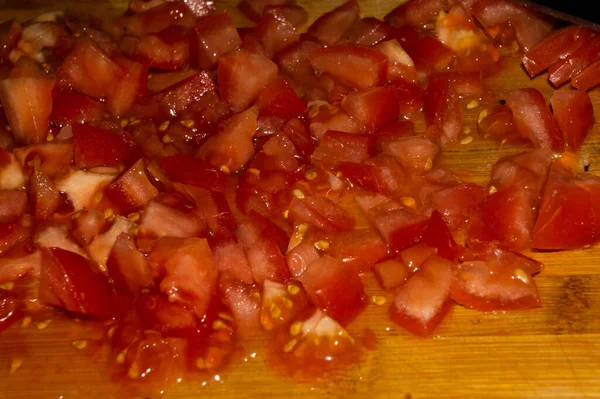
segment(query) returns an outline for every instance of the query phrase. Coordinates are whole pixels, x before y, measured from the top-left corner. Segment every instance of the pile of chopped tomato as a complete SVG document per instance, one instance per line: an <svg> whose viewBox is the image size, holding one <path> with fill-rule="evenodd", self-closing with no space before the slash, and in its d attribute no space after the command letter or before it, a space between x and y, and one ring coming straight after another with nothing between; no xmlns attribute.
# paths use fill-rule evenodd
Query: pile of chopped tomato
<svg viewBox="0 0 600 399"><path fill-rule="evenodd" d="M593 108L586 90L597 84L600 41L588 29L572 26L551 33L553 21L504 0L410 0L382 19L360 18L358 2L351 0L321 16L305 30L308 13L291 1L242 0L240 7L257 25L237 29L228 13L215 14L212 1L132 0L129 12L104 30L98 21L60 13L23 23L13 20L0 25L0 309L0 329L46 305L78 317L111 321L108 338L126 376L137 381L153 377L169 382L185 369L215 370L228 361L239 337L257 329L269 332L278 368L295 375L299 368L327 373L334 363L358 360L364 346L344 329L367 305L362 276L374 272L386 292L394 293L389 315L399 326L417 335L430 335L455 304L483 311L525 309L541 306L533 276L543 270L540 263L518 252L522 249L563 250L589 246L600 240L600 178L584 172L575 154L593 125ZM437 163L440 151L463 136L463 108L472 100L484 101L485 77L497 69L502 54L524 51L524 66L532 76L548 69L551 82L557 86L570 79L577 90L557 90L548 103L540 92L533 88L512 89L480 115L478 126L482 135L524 143L523 152L502 158L492 168L489 188L463 182ZM27 277L36 284L25 296L11 291L11 284ZM413 123L424 112L425 130Z"/></svg>

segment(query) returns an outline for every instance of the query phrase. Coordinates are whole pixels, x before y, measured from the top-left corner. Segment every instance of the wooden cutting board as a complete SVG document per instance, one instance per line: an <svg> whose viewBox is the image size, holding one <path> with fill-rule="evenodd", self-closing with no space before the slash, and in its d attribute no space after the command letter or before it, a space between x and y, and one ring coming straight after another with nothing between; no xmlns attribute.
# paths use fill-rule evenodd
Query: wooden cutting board
<svg viewBox="0 0 600 399"><path fill-rule="evenodd" d="M293 397L314 398L548 398L600 398L600 246L584 250L533 255L547 266L535 280L539 288L543 306L535 310L505 313L481 313L456 306L434 337L423 339L409 335L388 320L387 306L379 307L372 304L350 331L359 332L367 326L377 334L377 349L368 353L364 361L351 370L327 382L297 383L269 371L260 352L252 357L252 350L265 338L250 337L245 359L211 381L200 378L177 385L165 394L165 398L276 398ZM73 341L87 339L91 342L101 336L100 329L75 321L54 321L44 329L37 329L35 321L26 328L16 327L0 335L0 399L33 398L117 398L123 396L101 365L107 363L106 354L92 345L83 350L74 349ZM467 125L471 127L475 139L471 144L451 146L444 152L443 161L450 169L459 172L464 180L486 184L492 164L500 157L518 152L517 147L499 146L478 136L475 124L480 108L466 112ZM0 0L0 21L13 17L23 20L45 11L68 8L106 17L117 15L127 7L124 0L95 1L91 0ZM553 91L543 76L530 80L520 66L518 59L513 59L502 73L488 82L489 86L499 90L531 86L539 88L548 99ZM596 124L580 154L590 157L590 172L600 174L600 124ZM398 4L391 0L361 1L363 15L383 16ZM340 1L300 1L313 18L338 5ZM219 3L221 9L229 8L237 21L244 22L243 17L234 8L235 0ZM600 90L590 92L596 111L596 117L600 122ZM16 358L24 361L20 369L9 375L9 363Z"/></svg>

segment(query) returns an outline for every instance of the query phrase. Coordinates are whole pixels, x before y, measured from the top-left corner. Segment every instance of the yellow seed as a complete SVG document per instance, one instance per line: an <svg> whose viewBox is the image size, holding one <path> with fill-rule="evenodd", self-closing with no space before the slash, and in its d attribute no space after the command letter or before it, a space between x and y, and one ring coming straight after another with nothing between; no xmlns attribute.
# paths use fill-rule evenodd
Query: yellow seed
<svg viewBox="0 0 600 399"><path fill-rule="evenodd" d="M153 78L153 74L148 74L147 76L147 80L149 80Z"/></svg>
<svg viewBox="0 0 600 399"><path fill-rule="evenodd" d="M169 126L170 122L169 121L165 121L159 126L158 130L161 132L162 132L166 131Z"/></svg>
<svg viewBox="0 0 600 399"><path fill-rule="evenodd" d="M520 48L518 43L517 41L513 41L511 44L511 50L514 52L518 52Z"/></svg>
<svg viewBox="0 0 600 399"><path fill-rule="evenodd" d="M281 309L275 303L271 303L269 310L272 319L279 318L281 315Z"/></svg>
<svg viewBox="0 0 600 399"><path fill-rule="evenodd" d="M110 113L109 115L106 111L103 115L103 116L105 119L110 118Z"/></svg>
<svg viewBox="0 0 600 399"><path fill-rule="evenodd" d="M8 291L12 290L14 287L14 282L7 282L1 285L0 284L0 289L2 289Z"/></svg>
<svg viewBox="0 0 600 399"><path fill-rule="evenodd" d="M103 197L103 193L100 191L98 191L94 196L93 200L96 204L100 202L101 201Z"/></svg>
<svg viewBox="0 0 600 399"><path fill-rule="evenodd" d="M284 297L281 299L283 303L286 308L291 309L293 308L294 304L291 300L285 297Z"/></svg>
<svg viewBox="0 0 600 399"><path fill-rule="evenodd" d="M86 348L88 344L87 340L77 340L72 342L72 346L77 349L81 350Z"/></svg>
<svg viewBox="0 0 600 399"><path fill-rule="evenodd" d="M228 174L230 173L230 169L225 165L221 165L220 169L223 173Z"/></svg>
<svg viewBox="0 0 600 399"><path fill-rule="evenodd" d="M73 221L74 220L78 219L82 212L83 211L79 211L75 212L72 216Z"/></svg>
<svg viewBox="0 0 600 399"><path fill-rule="evenodd" d="M231 327L226 324L223 320L219 319L218 319L213 322L212 327L215 330L226 330L230 331L232 330Z"/></svg>
<svg viewBox="0 0 600 399"><path fill-rule="evenodd" d="M294 338L284 345L283 350L287 353L293 350L297 343L297 340Z"/></svg>
<svg viewBox="0 0 600 399"><path fill-rule="evenodd" d="M408 207L415 208L416 206L416 202L415 198L411 197L402 197L401 200L402 204Z"/></svg>
<svg viewBox="0 0 600 399"><path fill-rule="evenodd" d="M181 119L180 124L188 128L192 128L196 125L195 124L194 120L182 120Z"/></svg>
<svg viewBox="0 0 600 399"><path fill-rule="evenodd" d="M486 44L482 43L481 43L479 47L479 49L483 52L487 51L488 47Z"/></svg>
<svg viewBox="0 0 600 399"><path fill-rule="evenodd" d="M76 38L80 37L81 33L80 32L76 32L75 34L74 32L74 37Z"/></svg>
<svg viewBox="0 0 600 399"><path fill-rule="evenodd" d="M432 159L428 157L426 161L424 166L424 170L427 171L431 170L433 166L433 161Z"/></svg>
<svg viewBox="0 0 600 399"><path fill-rule="evenodd" d="M117 327L115 324L114 326L112 326L108 329L107 334L108 338L112 338L114 335L116 331Z"/></svg>
<svg viewBox="0 0 600 399"><path fill-rule="evenodd" d="M377 305L380 306L382 306L386 304L387 300L384 296L373 296L372 298L372 302Z"/></svg>
<svg viewBox="0 0 600 399"><path fill-rule="evenodd" d="M31 323L32 322L32 318L30 316L26 316L22 319L21 323L21 327L24 328L28 327Z"/></svg>
<svg viewBox="0 0 600 399"><path fill-rule="evenodd" d="M120 125L123 129L125 127L129 124L129 120L127 119L123 119L122 121L121 119Z"/></svg>
<svg viewBox="0 0 600 399"><path fill-rule="evenodd" d="M463 129L463 133L466 135L470 134L471 132L471 128L467 126L466 125Z"/></svg>
<svg viewBox="0 0 600 399"><path fill-rule="evenodd" d="M23 363L23 359L12 359L10 363L10 369L9 373L12 374L16 372L22 365Z"/></svg>
<svg viewBox="0 0 600 399"><path fill-rule="evenodd" d="M339 172L336 172L336 177L338 178L342 178L343 176L342 172L341 171L337 171Z"/></svg>
<svg viewBox="0 0 600 399"><path fill-rule="evenodd" d="M165 145L166 144L172 143L173 141L172 137L167 134L165 134L164 136L163 134L162 141Z"/></svg>
<svg viewBox="0 0 600 399"><path fill-rule="evenodd" d="M297 188L292 190L292 195L293 193L294 197L301 199L306 197L305 196L301 189L299 189Z"/></svg>
<svg viewBox="0 0 600 399"><path fill-rule="evenodd" d="M50 142L54 140L55 138L55 136L51 133L49 133L46 138L46 141Z"/></svg>
<svg viewBox="0 0 600 399"><path fill-rule="evenodd" d="M500 147L502 147L505 143L506 145L507 139L502 139L500 143Z"/></svg>
<svg viewBox="0 0 600 399"><path fill-rule="evenodd" d="M434 24L430 23L428 23L423 26L423 28L426 30L433 30L435 28Z"/></svg>
<svg viewBox="0 0 600 399"><path fill-rule="evenodd" d="M139 220L141 216L140 213L136 212L135 212L128 215L128 219L134 222L138 221Z"/></svg>
<svg viewBox="0 0 600 399"><path fill-rule="evenodd" d="M328 249L330 245L328 241L324 240L319 240L314 243L314 245L315 247L320 250L326 250Z"/></svg>
<svg viewBox="0 0 600 399"><path fill-rule="evenodd" d="M116 360L116 363L120 364L124 364L126 355L127 353L127 349L124 349L124 350L118 353L115 360Z"/></svg>
<svg viewBox="0 0 600 399"><path fill-rule="evenodd" d="M137 226L133 226L133 227L129 229L129 234L135 236L139 233L140 228Z"/></svg>
<svg viewBox="0 0 600 399"><path fill-rule="evenodd" d="M235 321L234 320L233 316L228 313L224 312L219 312L217 316L227 321L231 322Z"/></svg>
<svg viewBox="0 0 600 399"><path fill-rule="evenodd" d="M299 235L303 235L308 229L308 225L304 223L297 226L297 232Z"/></svg>
<svg viewBox="0 0 600 399"><path fill-rule="evenodd" d="M312 181L313 180L317 178L317 172L314 170L309 170L311 171L307 171L305 175L306 180Z"/></svg>
<svg viewBox="0 0 600 399"><path fill-rule="evenodd" d="M146 329L143 331L145 335L160 335L160 332L157 331L152 329Z"/></svg>
<svg viewBox="0 0 600 399"><path fill-rule="evenodd" d="M286 210L282 213L284 218L287 219L289 216L289 210Z"/></svg>
<svg viewBox="0 0 600 399"><path fill-rule="evenodd" d="M471 100L466 106L466 108L470 110L471 109L477 108L479 105L479 101L477 100Z"/></svg>
<svg viewBox="0 0 600 399"><path fill-rule="evenodd" d="M472 143L474 139L473 140L473 136L470 135L465 137L459 143L464 145Z"/></svg>
<svg viewBox="0 0 600 399"><path fill-rule="evenodd" d="M139 373L139 369L136 361L131 366L128 371L128 377L131 379L136 379L140 376Z"/></svg>
<svg viewBox="0 0 600 399"><path fill-rule="evenodd" d="M522 269L521 268L517 268L514 273L515 277L516 278L527 284L529 281L529 277L526 272Z"/></svg>
<svg viewBox="0 0 600 399"><path fill-rule="evenodd" d="M490 195L496 193L498 191L496 187L492 185L489 188L489 193Z"/></svg>
<svg viewBox="0 0 600 399"><path fill-rule="evenodd" d="M260 174L260 170L255 168L249 168L248 171L249 172L257 176L261 175Z"/></svg>
<svg viewBox="0 0 600 399"><path fill-rule="evenodd" d="M5 129L8 131L12 131L12 129L10 125L5 125Z"/></svg>
<svg viewBox="0 0 600 399"><path fill-rule="evenodd" d="M290 327L290 333L292 336L296 336L301 333L303 323L299 321L292 323Z"/></svg>
<svg viewBox="0 0 600 399"><path fill-rule="evenodd" d="M140 120L133 118L130 121L130 125L135 125L140 123Z"/></svg>
<svg viewBox="0 0 600 399"><path fill-rule="evenodd" d="M261 294L258 292L256 291L252 293L252 295L255 299L260 300L261 300Z"/></svg>
<svg viewBox="0 0 600 399"><path fill-rule="evenodd" d="M107 208L104 212L104 217L106 220L110 219L114 217L114 210L111 208Z"/></svg>
<svg viewBox="0 0 600 399"><path fill-rule="evenodd" d="M478 117L478 124L479 124L487 117L489 113L488 110L485 110L481 111Z"/></svg>
<svg viewBox="0 0 600 399"><path fill-rule="evenodd" d="M43 321L39 322L36 324L36 328L39 330L42 330L48 327L48 326L51 322L51 320L50 319Z"/></svg>
<svg viewBox="0 0 600 399"><path fill-rule="evenodd" d="M300 288L298 286L291 284L287 286L287 291L292 295L296 295L300 292Z"/></svg>
<svg viewBox="0 0 600 399"><path fill-rule="evenodd" d="M316 337L313 341L314 344L318 346L320 343L320 338L318 337Z"/></svg>
<svg viewBox="0 0 600 399"><path fill-rule="evenodd" d="M196 367L199 369L203 370L207 368L206 362L204 358L197 358L196 361Z"/></svg>

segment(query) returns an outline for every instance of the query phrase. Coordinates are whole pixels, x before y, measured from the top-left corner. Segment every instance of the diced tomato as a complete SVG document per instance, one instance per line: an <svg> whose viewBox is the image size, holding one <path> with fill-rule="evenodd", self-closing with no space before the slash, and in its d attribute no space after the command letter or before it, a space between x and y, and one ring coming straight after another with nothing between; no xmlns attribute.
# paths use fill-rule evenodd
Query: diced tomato
<svg viewBox="0 0 600 399"><path fill-rule="evenodd" d="M411 0L394 9L385 16L385 20L394 26L398 26L409 25L417 28L421 28L428 22L434 19L440 11L445 11L454 3L449 0Z"/></svg>
<svg viewBox="0 0 600 399"><path fill-rule="evenodd" d="M223 302L230 310L235 320L238 334L242 336L249 335L256 331L260 328L260 323L259 319L260 311L260 293L254 286L248 285L234 278L230 275L226 273L221 279L219 285L219 290L223 298Z"/></svg>
<svg viewBox="0 0 600 399"><path fill-rule="evenodd" d="M45 220L51 217L61 203L60 195L53 181L36 165L30 177L30 198L33 209L33 213L36 220Z"/></svg>
<svg viewBox="0 0 600 399"><path fill-rule="evenodd" d="M355 221L353 217L335 203L325 197L315 196L303 198L295 198L291 200L289 211L289 217L297 224L302 223L306 223L325 231L347 231L353 229Z"/></svg>
<svg viewBox="0 0 600 399"><path fill-rule="evenodd" d="M584 70L598 58L600 53L600 36L591 34L593 35L589 39L585 41L575 50L569 56L554 63L548 68L549 80L556 87L558 87L572 78L576 76Z"/></svg>
<svg viewBox="0 0 600 399"><path fill-rule="evenodd" d="M4 190L0 190L0 223L15 221L17 219L27 210L27 193L23 191Z"/></svg>
<svg viewBox="0 0 600 399"><path fill-rule="evenodd" d="M314 304L342 325L346 325L356 317L364 308L366 304L366 299L362 282L357 272L348 266L344 265L342 261L326 255L317 260L309 265L302 277L301 281L309 297Z"/></svg>
<svg viewBox="0 0 600 399"><path fill-rule="evenodd" d="M309 57L311 51L322 46L314 42L306 40L303 40L290 46L277 55L276 61L280 69L280 72L292 78L294 85L294 89L300 94L309 89L316 83L316 78Z"/></svg>
<svg viewBox="0 0 600 399"><path fill-rule="evenodd" d="M144 170L144 161L140 159L117 179L108 186L106 188L104 192L113 205L117 206L121 213L126 213L131 212L143 206L151 200L158 196L158 191L150 182Z"/></svg>
<svg viewBox="0 0 600 399"><path fill-rule="evenodd" d="M286 258L286 262L289 268L290 274L294 277L300 277L306 270L310 264L320 258L320 254L313 243L308 240L304 240L287 251Z"/></svg>
<svg viewBox="0 0 600 399"><path fill-rule="evenodd" d="M95 204L96 194L99 193L116 178L116 174L110 173L99 173L81 170L75 170L60 179L56 180L56 184L57 188L60 192L64 193L72 206L74 212L91 207Z"/></svg>
<svg viewBox="0 0 600 399"><path fill-rule="evenodd" d="M521 135L532 140L535 146L539 148L545 148L560 152L564 149L563 139L558 125L549 109L547 104L542 94L535 88L513 89L505 95L505 100L513 115L513 120Z"/></svg>
<svg viewBox="0 0 600 399"><path fill-rule="evenodd" d="M568 150L572 152L576 152L584 141L588 133L592 129L594 122L594 112L592 103L589 96L585 91L573 90L560 90L554 92L550 100L553 112L561 132L565 144Z"/></svg>
<svg viewBox="0 0 600 399"><path fill-rule="evenodd" d="M462 131L463 119L463 110L457 93L453 88L452 82L448 79L441 78L432 80L427 90L425 98L424 107L425 116L428 127L427 132L427 136L438 141L444 146L456 140Z"/></svg>
<svg viewBox="0 0 600 399"><path fill-rule="evenodd" d="M96 209L91 209L89 210L83 210L75 220L72 232L73 238L81 245L87 245L104 229L107 223L103 213Z"/></svg>
<svg viewBox="0 0 600 399"><path fill-rule="evenodd" d="M234 235L232 233L232 237L216 239L210 242L211 248L214 254L217 265L217 267L221 273L229 273L235 278L246 284L253 284L252 271L241 244L236 240Z"/></svg>
<svg viewBox="0 0 600 399"><path fill-rule="evenodd" d="M329 248L326 252L338 259L342 260L344 264L361 273L371 270L375 264L387 256L388 252L388 246L375 229L368 228L364 229L362 228L345 232L337 232L329 233L327 237L330 243Z"/></svg>
<svg viewBox="0 0 600 399"><path fill-rule="evenodd" d="M71 90L60 90L55 96L53 100L53 107L49 122L60 127L67 125L72 125L76 123L82 123L102 120L104 113L104 107L103 103L90 97Z"/></svg>
<svg viewBox="0 0 600 399"><path fill-rule="evenodd" d="M410 273L414 273L417 270L432 256L437 255L437 248L430 247L430 246L423 242L421 242L413 246L407 248L399 252L399 258L403 263L409 269Z"/></svg>
<svg viewBox="0 0 600 399"><path fill-rule="evenodd" d="M386 124L398 119L400 112L399 102L400 104L401 96L394 86L386 86L384 87L376 87L360 91L353 92L349 94L343 99L341 104L343 109L352 117L356 119L370 131L375 131Z"/></svg>
<svg viewBox="0 0 600 399"><path fill-rule="evenodd" d="M405 137L396 140L392 140L383 145L383 153L394 156L399 163L416 174L422 174L427 171L432 167L435 158L440 151L440 147L426 138L420 137Z"/></svg>
<svg viewBox="0 0 600 399"><path fill-rule="evenodd" d="M22 312L16 298L4 294L0 294L0 332L5 330L15 322L21 318Z"/></svg>
<svg viewBox="0 0 600 399"><path fill-rule="evenodd" d="M367 17L359 20L347 31L342 39L337 44L348 44L366 47L372 47L388 38L389 34L388 26L383 22L376 18L372 17Z"/></svg>
<svg viewBox="0 0 600 399"><path fill-rule="evenodd" d="M166 89L165 92L159 94L160 98L159 109L164 116L176 116L193 103L199 100L207 93L215 90L215 86L213 81L206 72L200 72Z"/></svg>
<svg viewBox="0 0 600 399"><path fill-rule="evenodd" d="M188 68L180 71L166 72L153 72L151 78L147 80L147 88L150 93L158 93L198 73L198 71L192 68Z"/></svg>
<svg viewBox="0 0 600 399"><path fill-rule="evenodd" d="M522 248L530 245L532 227L534 222L530 200L527 194L516 185L511 185L489 196L484 209L484 218L486 225L487 234L491 234L495 239L514 248Z"/></svg>
<svg viewBox="0 0 600 399"><path fill-rule="evenodd" d="M428 73L433 72L440 72L449 68L454 61L455 55L452 50L437 39L430 35L422 35L411 49L405 49L414 62L418 72Z"/></svg>
<svg viewBox="0 0 600 399"><path fill-rule="evenodd" d="M294 283L283 284L266 280L263 287L260 320L262 326L266 331L276 330L287 327L308 307L308 302L304 290L298 285Z"/></svg>
<svg viewBox="0 0 600 399"><path fill-rule="evenodd" d="M74 161L76 166L82 168L88 168L98 166L115 166L129 161L134 155L134 149L130 144L117 134L107 130L89 125L77 124L72 126L73 132L73 139Z"/></svg>
<svg viewBox="0 0 600 399"><path fill-rule="evenodd" d="M388 64L387 81L393 81L401 79L411 82L415 82L417 79L417 75L414 63L412 59L395 38L378 44L373 48L382 53L388 57Z"/></svg>
<svg viewBox="0 0 600 399"><path fill-rule="evenodd" d="M312 156L313 162L318 161L329 164L335 164L341 162L346 162L361 163L370 157L376 151L369 136L355 134L328 130L323 136L319 144L315 149Z"/></svg>
<svg viewBox="0 0 600 399"><path fill-rule="evenodd" d="M423 239L423 235L428 225L429 221L426 217L406 211L402 209L397 209L378 215L375 219L376 227L387 242L392 251L397 252L409 247L418 243Z"/></svg>
<svg viewBox="0 0 600 399"><path fill-rule="evenodd" d="M545 186L539 213L533 232L533 239L532 246L536 249L549 250L570 249L588 246L598 241L600 237L600 225L599 218L600 212L598 208L600 191L600 180L595 176L584 173L575 173L565 169L555 161Z"/></svg>
<svg viewBox="0 0 600 399"><path fill-rule="evenodd" d="M101 271L106 274L107 270L106 264L113 246L120 234L129 232L134 227L134 223L130 219L120 215L116 215L112 221L112 223L107 230L97 235L90 243L87 248L90 257L96 264Z"/></svg>
<svg viewBox="0 0 600 399"><path fill-rule="evenodd" d="M264 7L264 14L273 11L271 10L276 10L280 13L297 29L303 26L308 20L308 13L305 9L300 6L292 4L285 4L283 5L272 5Z"/></svg>
<svg viewBox="0 0 600 399"><path fill-rule="evenodd" d="M452 277L452 263L439 257L432 256L414 273L410 276L406 282L399 290L394 300L391 311L392 320L402 327L417 335L426 336L430 335L451 309L450 292Z"/></svg>
<svg viewBox="0 0 600 399"><path fill-rule="evenodd" d="M585 42L591 37L593 31L576 25L571 26L558 30L552 33L541 42L532 48L523 55L522 62L529 75L532 77L544 71L553 64L559 61L567 58Z"/></svg>
<svg viewBox="0 0 600 399"><path fill-rule="evenodd" d="M482 207L487 198L487 193L484 187L471 183L464 183L446 189L440 190L432 194L431 199L431 206L439 211L448 227L451 231L459 231L457 230L467 231L470 224L476 218L481 216Z"/></svg>
<svg viewBox="0 0 600 399"><path fill-rule="evenodd" d="M67 173L70 169L73 158L73 144L71 140L54 140L50 142L44 142L15 149L14 153L21 165L26 166L29 161L33 161L38 156L41 163L40 167L42 171L52 178L56 176Z"/></svg>
<svg viewBox="0 0 600 399"><path fill-rule="evenodd" d="M322 103L311 104L309 107L309 116L310 124L309 126L312 137L318 140L322 139L324 135L327 131L339 131L351 133L360 133L364 128L360 123L349 116L341 107L324 102Z"/></svg>
<svg viewBox="0 0 600 399"><path fill-rule="evenodd" d="M462 255L464 248L456 244L452 235L443 219L441 214L436 210L434 210L428 222L427 228L423 231L423 242L428 245L428 246L437 250L437 256L454 262Z"/></svg>
<svg viewBox="0 0 600 399"><path fill-rule="evenodd" d="M233 116L226 121L217 135L209 138L199 150L198 154L212 165L222 170L233 172L242 168L248 161L254 153L254 149L252 139L256 131L257 123L257 116L254 109L250 108L245 111Z"/></svg>
<svg viewBox="0 0 600 399"><path fill-rule="evenodd" d="M201 221L196 219L191 213L186 213L162 203L155 201L150 201L144 210L139 228L140 233L145 236L154 237L162 237L166 236L171 237L187 238L202 235L205 231L205 227Z"/></svg>
<svg viewBox="0 0 600 399"><path fill-rule="evenodd" d="M280 77L267 86L263 92L258 96L257 103L261 116L273 116L285 120L305 116L307 112L306 107L284 78Z"/></svg>
<svg viewBox="0 0 600 399"><path fill-rule="evenodd" d="M540 301L536 285L532 278L533 274L539 272L539 263L522 255L513 253L500 247L489 246L485 253L470 260L457 264L455 268L451 290L451 298L458 303L467 307L484 311L492 311L536 308L540 306Z"/></svg>
<svg viewBox="0 0 600 399"><path fill-rule="evenodd" d="M163 70L179 70L184 68L189 64L190 56L190 35L189 31L181 27L173 26L155 34L149 34L142 37L139 41L135 40L135 46L130 55L151 67Z"/></svg>
<svg viewBox="0 0 600 399"><path fill-rule="evenodd" d="M219 92L222 99L231 105L234 110L238 112L247 108L255 99L272 81L276 79L277 71L277 65L266 57L261 55L241 51L237 53L220 57L218 63L218 80Z"/></svg>
<svg viewBox="0 0 600 399"><path fill-rule="evenodd" d="M192 32L192 42L191 46L192 58L192 65L200 69L211 69L215 67L219 58L223 55L233 52L238 49L242 42L234 24L228 13L220 13L197 22Z"/></svg>
<svg viewBox="0 0 600 399"><path fill-rule="evenodd" d="M30 144L44 141L48 132L48 124L52 110L52 90L54 86L55 80L48 78L15 78L13 79L6 79L0 82L0 101L1 101L13 134L16 140L24 144Z"/></svg>
<svg viewBox="0 0 600 399"><path fill-rule="evenodd" d="M478 129L485 137L489 137L501 142L505 140L509 143L517 143L528 142L527 138L522 136L513 123L513 116L511 110L504 104L498 104L486 110L487 114L481 121L478 121Z"/></svg>
<svg viewBox="0 0 600 399"><path fill-rule="evenodd" d="M116 287L122 290L127 290L133 293L139 292L141 288L149 287L152 282L152 274L147 265L145 256L139 252L132 237L126 233L122 233L117 239L110 253L107 263L107 269L110 276L114 282Z"/></svg>
<svg viewBox="0 0 600 399"><path fill-rule="evenodd" d="M0 25L0 64L3 63L9 59L9 55L12 49L17 45L22 32L22 24L15 19L11 19L4 22Z"/></svg>
<svg viewBox="0 0 600 399"><path fill-rule="evenodd" d="M255 33L256 37L261 44L266 54L269 58L283 50L300 39L300 34L292 24L279 9L273 8L264 12L262 17L255 29Z"/></svg>
<svg viewBox="0 0 600 399"><path fill-rule="evenodd" d="M279 6L290 3L294 3L287 0L243 0L239 2L238 7L246 16L254 21L259 21L264 12L267 7Z"/></svg>
<svg viewBox="0 0 600 399"><path fill-rule="evenodd" d="M340 40L346 31L352 27L358 19L360 10L357 0L348 0L337 8L322 15L310 26L307 32L308 36L316 38L320 42L326 45L332 45Z"/></svg>
<svg viewBox="0 0 600 399"><path fill-rule="evenodd" d="M401 260L395 259L389 259L382 262L376 263L373 269L382 287L389 290L397 287L404 283L410 273L409 269L407 267Z"/></svg>
<svg viewBox="0 0 600 399"><path fill-rule="evenodd" d="M114 30L116 36L128 35L132 36L141 37L147 34L160 32L171 26L180 26L190 28L193 26L196 18L184 1L168 1L155 7L146 10L137 14L123 16L115 20Z"/></svg>
<svg viewBox="0 0 600 399"><path fill-rule="evenodd" d="M265 280L269 280L279 282L283 282L289 278L289 272L281 251L280 243L287 246L287 236L277 227L268 220L255 212L251 212L244 221L239 224L236 234L246 253L247 258L252 270L252 275L255 282L263 284Z"/></svg>
<svg viewBox="0 0 600 399"><path fill-rule="evenodd" d="M392 84L397 90L399 97L400 115L406 118L410 118L423 107L425 99L425 90L414 84L403 79L397 79L392 82Z"/></svg>
<svg viewBox="0 0 600 399"><path fill-rule="evenodd" d="M112 319L119 311L115 306L115 296L108 282L105 277L95 272L91 263L81 255L59 248L42 248L42 270L40 282L40 294L47 293L39 299L49 304L61 307L69 311L100 319Z"/></svg>
<svg viewBox="0 0 600 399"><path fill-rule="evenodd" d="M224 191L225 178L222 172L216 169L209 163L199 158L183 154L178 154L173 156L165 156L160 158L161 165L169 177L175 181L186 184L217 191Z"/></svg>
<svg viewBox="0 0 600 399"><path fill-rule="evenodd" d="M572 81L572 85L576 88L581 90L586 91L594 87L600 83L600 60L596 60L577 75L573 76Z"/></svg>
<svg viewBox="0 0 600 399"><path fill-rule="evenodd" d="M4 254L8 251L15 246L24 242L29 238L30 238L32 233L31 228L29 228L22 226L18 223L12 222L7 223L0 223L0 255Z"/></svg>
<svg viewBox="0 0 600 399"><path fill-rule="evenodd" d="M191 186L186 186L177 189L180 193L191 197L196 206L195 212L200 221L205 222L212 237L217 238L227 237L228 238L232 236L231 232L235 227L235 221L225 195L221 193Z"/></svg>
<svg viewBox="0 0 600 399"><path fill-rule="evenodd" d="M58 82L63 82L77 91L91 97L98 98L105 97L112 93L113 88L124 75L124 71L114 61L110 59L109 55L101 49L99 45L85 36L81 36L77 41L73 49L68 55L57 72Z"/></svg>
<svg viewBox="0 0 600 399"><path fill-rule="evenodd" d="M318 75L327 73L340 82L360 90L379 85L385 81L387 77L387 65L388 61L386 56L377 51L361 47L340 45L314 49L310 53L310 60L313 67Z"/></svg>

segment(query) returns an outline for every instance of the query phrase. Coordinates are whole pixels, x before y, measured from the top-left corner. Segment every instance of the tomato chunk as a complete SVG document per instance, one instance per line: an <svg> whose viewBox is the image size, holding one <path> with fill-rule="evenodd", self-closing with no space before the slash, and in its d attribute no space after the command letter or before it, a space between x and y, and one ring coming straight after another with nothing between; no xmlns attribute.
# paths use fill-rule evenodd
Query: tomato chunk
<svg viewBox="0 0 600 399"><path fill-rule="evenodd" d="M62 90L54 96L52 111L50 118L50 122L55 125L62 127L62 126L71 124L97 121L102 119L104 114L104 105L100 102L88 96L72 91Z"/></svg>
<svg viewBox="0 0 600 399"><path fill-rule="evenodd" d="M549 67L548 72L550 82L556 87L558 87L572 78L576 76L584 70L596 60L600 51L600 38L596 35L592 35L592 37L583 43L569 56L556 62Z"/></svg>
<svg viewBox="0 0 600 399"><path fill-rule="evenodd" d="M266 10L255 29L255 33L258 40L261 44L267 56L271 58L275 55L300 39L300 34L293 25L279 9L275 8Z"/></svg>
<svg viewBox="0 0 600 399"><path fill-rule="evenodd" d="M158 196L158 191L150 182L144 170L144 164L142 159L140 159L116 180L106 187L105 194L116 207L123 213L131 212L143 206L148 202Z"/></svg>
<svg viewBox="0 0 600 399"><path fill-rule="evenodd" d="M361 163L370 157L375 151L369 136L340 132L329 130L323 136L320 143L315 149L312 156L312 161L319 161L330 164L335 164L341 162L348 162Z"/></svg>
<svg viewBox="0 0 600 399"><path fill-rule="evenodd" d="M273 116L285 120L305 116L307 112L306 106L304 104L284 78L279 77L269 85L265 89L259 96L257 100L257 104L261 116Z"/></svg>
<svg viewBox="0 0 600 399"><path fill-rule="evenodd" d="M333 10L320 16L309 28L307 32L310 37L314 37L320 42L326 45L332 45L340 40L346 31L352 27L359 18L359 3L355 0L348 0L340 6Z"/></svg>
<svg viewBox="0 0 600 399"><path fill-rule="evenodd" d="M401 99L398 90L392 86L386 86L384 87L376 87L362 91L358 91L348 94L342 101L342 108L352 117L356 119L364 125L371 131L375 131L384 125L399 118L400 108L398 105Z"/></svg>
<svg viewBox="0 0 600 399"><path fill-rule="evenodd" d="M88 168L98 166L115 166L128 161L134 156L134 148L119 135L110 131L89 125L77 124L72 126L73 134L74 156L75 164L81 168Z"/></svg>
<svg viewBox="0 0 600 399"><path fill-rule="evenodd" d="M573 87L581 90L586 91L594 87L600 83L600 60L596 60L582 71L578 74L573 77L572 82Z"/></svg>
<svg viewBox="0 0 600 399"><path fill-rule="evenodd" d="M225 179L222 173L207 162L199 158L184 154L179 154L171 156L164 156L160 158L161 165L169 177L177 182L211 190L220 191L224 191Z"/></svg>
<svg viewBox="0 0 600 399"><path fill-rule="evenodd" d="M303 198L295 198L291 200L289 211L289 217L296 223L306 223L325 231L348 231L354 228L355 221L353 217L332 201L325 197L315 196Z"/></svg>
<svg viewBox="0 0 600 399"><path fill-rule="evenodd" d="M589 95L584 91L575 90L571 91L562 90L555 91L550 100L553 112L563 136L564 143L569 151L576 152L584 141L588 133L592 129L594 122L594 113L592 104Z"/></svg>
<svg viewBox="0 0 600 399"><path fill-rule="evenodd" d="M191 54L192 65L200 69L211 69L215 67L219 58L223 55L230 53L238 49L242 42L231 18L228 13L220 13L202 20L197 23L194 27L192 35Z"/></svg>

